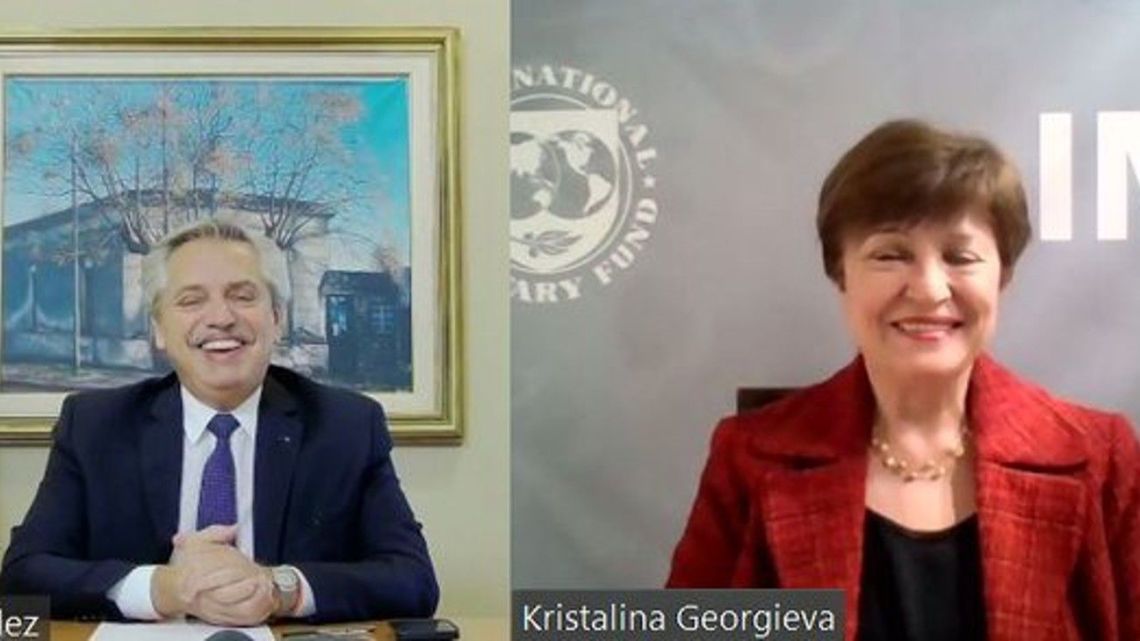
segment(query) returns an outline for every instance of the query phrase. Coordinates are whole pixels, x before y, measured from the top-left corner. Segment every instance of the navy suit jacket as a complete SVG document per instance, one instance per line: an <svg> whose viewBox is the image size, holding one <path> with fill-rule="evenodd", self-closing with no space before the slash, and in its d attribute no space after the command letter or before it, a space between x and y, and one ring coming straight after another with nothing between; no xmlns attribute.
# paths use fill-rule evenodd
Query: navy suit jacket
<svg viewBox="0 0 1140 641"><path fill-rule="evenodd" d="M401 490L389 455L391 442L381 406L363 395L324 386L283 368L271 367L264 384L260 405L254 469L254 557L262 565L292 564L306 576L316 602L316 621L431 616L438 602L438 588L424 539ZM168 562L178 519L183 447L182 406L178 379L173 375L120 388L75 394L64 401L43 480L23 524L15 528L0 573L0 593L50 594L55 617L120 617L105 592L138 565Z"/></svg>

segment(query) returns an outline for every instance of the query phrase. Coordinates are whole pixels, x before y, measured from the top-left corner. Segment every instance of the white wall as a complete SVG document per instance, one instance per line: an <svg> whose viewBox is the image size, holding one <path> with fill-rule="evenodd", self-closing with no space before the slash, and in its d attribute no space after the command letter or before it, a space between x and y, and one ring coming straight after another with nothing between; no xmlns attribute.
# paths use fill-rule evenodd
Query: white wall
<svg viewBox="0 0 1140 641"><path fill-rule="evenodd" d="M454 26L460 28L463 203L465 318L467 381L466 443L456 448L397 448L396 460L407 494L425 528L442 587L441 616L506 616L509 581L508 511L509 507L509 317L507 279L506 213L509 209L507 171L507 117L509 45L509 0L245 0L196 0L190 2L111 0L6 0L0 4L0 24L9 29L57 30L82 27L223 26ZM44 448L0 448L0 551L7 547L11 527L23 518L47 459Z"/></svg>

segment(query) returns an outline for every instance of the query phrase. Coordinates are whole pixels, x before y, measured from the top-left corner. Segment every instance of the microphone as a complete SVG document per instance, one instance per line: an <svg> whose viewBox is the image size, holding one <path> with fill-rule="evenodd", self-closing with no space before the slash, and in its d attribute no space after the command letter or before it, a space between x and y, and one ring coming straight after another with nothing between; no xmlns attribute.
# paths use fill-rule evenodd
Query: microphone
<svg viewBox="0 0 1140 641"><path fill-rule="evenodd" d="M253 641L252 637L245 633L234 629L227 629L215 632L204 639L204 641Z"/></svg>

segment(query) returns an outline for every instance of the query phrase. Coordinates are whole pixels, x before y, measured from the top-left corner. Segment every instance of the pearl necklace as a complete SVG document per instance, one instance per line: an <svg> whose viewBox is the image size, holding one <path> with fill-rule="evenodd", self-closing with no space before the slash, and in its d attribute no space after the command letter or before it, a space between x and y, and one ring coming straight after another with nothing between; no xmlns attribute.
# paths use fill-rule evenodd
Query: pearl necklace
<svg viewBox="0 0 1140 641"><path fill-rule="evenodd" d="M901 455L894 453L892 446L886 439L878 436L872 436L870 448L885 469L896 476L901 477L904 482L911 482L916 480L935 481L945 477L958 459L965 455L965 443L970 434L968 428L963 424L959 431L959 443L952 448L948 448L939 456L917 463Z"/></svg>

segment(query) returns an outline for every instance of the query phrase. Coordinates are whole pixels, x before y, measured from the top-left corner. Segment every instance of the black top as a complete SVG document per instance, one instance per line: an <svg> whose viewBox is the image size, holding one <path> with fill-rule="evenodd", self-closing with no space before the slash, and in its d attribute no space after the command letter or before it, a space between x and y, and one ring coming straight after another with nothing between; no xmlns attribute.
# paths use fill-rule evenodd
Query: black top
<svg viewBox="0 0 1140 641"><path fill-rule="evenodd" d="M973 516L945 530L936 532L918 532L910 530L868 509L866 517L858 638L862 641L980 641L985 639L985 623L977 517Z"/></svg>

